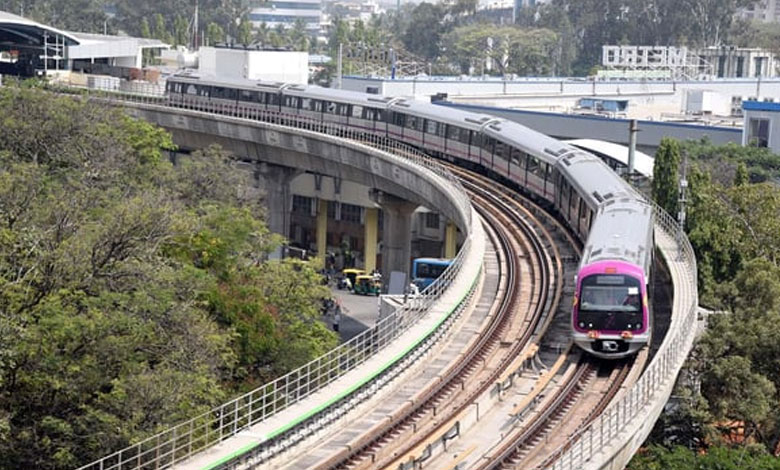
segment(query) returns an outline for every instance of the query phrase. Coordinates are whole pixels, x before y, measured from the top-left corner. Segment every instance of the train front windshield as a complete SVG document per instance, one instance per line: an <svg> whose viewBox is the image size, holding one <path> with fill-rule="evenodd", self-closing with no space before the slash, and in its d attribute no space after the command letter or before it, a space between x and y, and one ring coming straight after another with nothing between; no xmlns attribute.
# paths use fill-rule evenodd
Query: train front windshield
<svg viewBox="0 0 780 470"><path fill-rule="evenodd" d="M640 280L630 276L614 274L598 274L589 276L583 279L579 299L579 307L576 322L581 329L594 330L640 330L643 326L643 317Z"/></svg>

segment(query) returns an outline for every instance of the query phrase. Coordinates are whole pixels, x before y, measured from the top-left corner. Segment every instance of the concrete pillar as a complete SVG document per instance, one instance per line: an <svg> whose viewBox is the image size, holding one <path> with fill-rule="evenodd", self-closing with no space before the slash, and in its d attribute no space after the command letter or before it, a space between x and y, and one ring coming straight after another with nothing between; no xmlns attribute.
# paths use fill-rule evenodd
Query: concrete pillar
<svg viewBox="0 0 780 470"><path fill-rule="evenodd" d="M378 236L378 208L365 208L364 225L364 257L365 271L369 273L373 271L376 267L376 263Z"/></svg>
<svg viewBox="0 0 780 470"><path fill-rule="evenodd" d="M390 279L390 272L397 271L404 273L408 283L410 271L412 215L418 205L402 199L380 191L372 192L372 196L382 209L384 214L382 251L383 273L384 279Z"/></svg>
<svg viewBox="0 0 780 470"><path fill-rule="evenodd" d="M327 248L327 227L328 205L328 201L323 199L318 199L316 235L317 252L319 257L325 259Z"/></svg>
<svg viewBox="0 0 780 470"><path fill-rule="evenodd" d="M444 258L448 259L452 259L456 256L457 246L457 228L453 222L448 221L446 225L445 233Z"/></svg>
<svg viewBox="0 0 780 470"><path fill-rule="evenodd" d="M290 182L302 172L297 169L260 162L257 166L255 176L259 187L264 190L264 198L266 209L266 221L270 231L289 238L291 215L292 195L290 189ZM271 255L271 259L281 257L281 249Z"/></svg>

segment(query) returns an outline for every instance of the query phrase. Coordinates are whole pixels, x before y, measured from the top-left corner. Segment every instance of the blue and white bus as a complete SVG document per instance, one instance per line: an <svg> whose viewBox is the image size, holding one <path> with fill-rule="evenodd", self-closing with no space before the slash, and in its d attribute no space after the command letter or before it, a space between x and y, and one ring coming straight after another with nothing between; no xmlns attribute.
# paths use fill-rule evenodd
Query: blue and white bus
<svg viewBox="0 0 780 470"><path fill-rule="evenodd" d="M418 258L413 261L412 274L413 283L422 291L435 281L450 265L452 261L451 259L429 258Z"/></svg>

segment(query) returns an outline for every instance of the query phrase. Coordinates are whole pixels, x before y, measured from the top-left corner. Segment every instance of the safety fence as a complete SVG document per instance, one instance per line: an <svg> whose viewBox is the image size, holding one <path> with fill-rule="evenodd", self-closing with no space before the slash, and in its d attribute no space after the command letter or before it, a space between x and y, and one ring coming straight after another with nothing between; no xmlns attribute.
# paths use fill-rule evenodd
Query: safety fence
<svg viewBox="0 0 780 470"><path fill-rule="evenodd" d="M325 354L275 380L196 417L81 467L77 470L157 470L170 468L200 452L212 447L304 400L355 369L389 346L420 319L454 283L472 248L472 224L480 222L473 219L471 202L457 179L433 160L412 147L334 123L323 123L310 119L276 113L265 110L225 106L205 106L193 101L181 100L177 102L140 93L112 93L79 90L89 99L108 100L115 104L134 103L150 107L176 108L184 112L204 113L256 121L258 125L281 133L294 131L299 135L335 141L346 146L357 146L366 153L406 164L414 164L417 174L428 174L428 179L449 187L447 191L461 218L458 224L465 234L465 240L456 257L439 279L418 295L410 297L398 310L369 329ZM68 89L56 89L60 92L71 93Z"/></svg>
<svg viewBox="0 0 780 470"><path fill-rule="evenodd" d="M675 295L688 296L690 301L679 312L673 311L673 320L668 333L649 365L636 383L617 401L613 403L593 422L568 440L575 443L561 448L548 461L554 462L546 468L556 470L581 469L596 456L606 463L612 456L601 452L609 446L616 452L634 436L625 432L629 425L635 425L648 418L651 410L661 398L659 392L665 387L671 387L691 348L697 319L698 301L696 258L690 242L681 230L678 222L659 206L654 205L656 227L677 244L675 253L664 253L669 263L682 263L687 271L685 285L675 285Z"/></svg>

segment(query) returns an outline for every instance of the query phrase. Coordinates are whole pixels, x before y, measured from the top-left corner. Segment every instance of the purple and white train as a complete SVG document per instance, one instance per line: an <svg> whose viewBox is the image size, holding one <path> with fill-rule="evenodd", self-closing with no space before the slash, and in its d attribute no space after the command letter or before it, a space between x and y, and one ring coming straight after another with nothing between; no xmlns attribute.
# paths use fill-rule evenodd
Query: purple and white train
<svg viewBox="0 0 780 470"><path fill-rule="evenodd" d="M432 155L480 170L509 183L557 212L583 244L584 249L577 277L571 328L575 343L589 353L605 358L618 358L632 355L649 343L653 325L648 292L653 254L653 209L635 190L612 171L609 166L593 155L511 121L410 99L389 97L317 87L241 80L210 79L189 74L168 77L165 96L170 105L212 110L250 118L274 115L282 122L297 120L332 122L413 145Z"/></svg>

